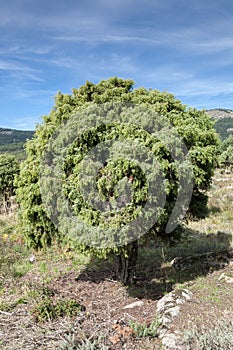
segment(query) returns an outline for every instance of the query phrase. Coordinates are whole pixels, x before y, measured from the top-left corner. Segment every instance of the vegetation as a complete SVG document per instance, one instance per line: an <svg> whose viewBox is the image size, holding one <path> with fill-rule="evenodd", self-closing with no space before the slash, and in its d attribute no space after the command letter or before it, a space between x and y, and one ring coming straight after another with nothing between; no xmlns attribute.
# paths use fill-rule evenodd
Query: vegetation
<svg viewBox="0 0 233 350"><path fill-rule="evenodd" d="M68 299L61 299L54 301L51 297L47 296L46 296L36 305L32 312L33 316L34 316L36 321L39 322L51 321L52 320L59 317L66 317L64 316L71 317L76 316L79 312L84 310L84 309L76 300Z"/></svg>
<svg viewBox="0 0 233 350"><path fill-rule="evenodd" d="M10 129L6 129L0 128L0 154L5 153L11 154L15 156L19 161L25 160L26 156L25 147L25 143L27 140L32 138L34 134L34 131L26 131Z"/></svg>
<svg viewBox="0 0 233 350"><path fill-rule="evenodd" d="M135 336L140 337L138 338L145 337L154 337L158 336L158 329L161 324L160 320L158 319L154 319L150 324L144 323L135 322L131 321L129 324L132 329L134 332Z"/></svg>
<svg viewBox="0 0 233 350"><path fill-rule="evenodd" d="M163 174L164 178L161 187L155 180L153 186L154 201L158 203L160 195L165 194L167 200L163 208L159 208L158 219L147 235L142 238L155 239L159 233L164 235L168 220L175 206L177 196L180 190L180 170L184 178L189 179L187 162L183 164L179 163L169 152L169 147L176 149L175 153L182 152L182 147L179 143L177 137L169 126L173 125L175 130L188 148L194 174L194 185L191 209L196 210L196 206L205 191L208 190L216 163L216 152L218 144L218 137L213 128L213 123L204 111L200 111L186 107L170 93L153 90L147 90L143 88L133 89L133 81L116 78L112 78L95 85L89 82L78 89L73 89L73 95L57 94L54 107L50 114L44 117L43 125L38 126L33 139L26 142L27 158L22 164L20 174L17 181L17 198L20 203L21 227L27 243L34 248L42 247L52 243L54 239L64 239L65 229L55 227L46 211L42 198L39 178L40 174L40 169L49 139L63 124L71 119L75 114L79 113L78 117L84 117L82 126L86 125L85 118L90 116L90 111L97 118L98 113L104 113L112 118L109 124L96 124L77 138L70 146L64 162L63 173L58 175L63 179L63 191L74 213L84 222L94 228L90 233L91 238L95 227L98 227L104 231L108 228L112 229L113 234L108 237L109 241L106 248L78 242L80 249L89 251L103 257L111 253L118 257L118 267L119 273L124 283L130 282L132 278L132 268L136 263L138 247L137 240L132 243L121 246L114 244L114 230L123 227L123 232L119 239L125 242L123 236L128 237L129 233L123 233L131 219L136 219L147 202L148 198L148 180L136 162L129 161L126 156L128 149L118 146L97 175L97 186L101 199L114 208L114 204L122 194L122 188L116 187L120 182L123 187L131 183L133 190L133 195L129 204L124 206L116 212L112 210L107 218L103 211L94 209L85 200L81 194L79 179L81 162L91 149L104 142L111 142L115 137L121 142L128 138L131 143L136 140L149 150L149 154L155 161L160 163L160 169L152 175L160 179ZM147 125L149 115L163 116L163 119L154 118L151 124L155 123L158 132L154 136L144 129L140 130L137 124L139 116L142 120L142 124ZM46 191L50 192L52 196L56 196L56 189L51 190L50 183ZM130 114L128 104L135 106ZM64 139L69 139L69 134L64 133ZM150 211L146 209L146 216L152 215ZM143 160L143 155L139 151L139 158ZM162 124L159 128L159 123L166 123L166 129ZM89 183L84 184L88 190ZM122 120L118 121L119 113ZM159 136L164 134L162 141ZM139 230L136 226L134 231Z"/></svg>
<svg viewBox="0 0 233 350"><path fill-rule="evenodd" d="M0 146L0 154L5 153L7 153L15 156L20 161L25 160L26 158L25 146L25 142L15 142L17 143L12 143Z"/></svg>
<svg viewBox="0 0 233 350"><path fill-rule="evenodd" d="M0 319L1 326L0 346L6 350L27 349L94 350L147 349L162 350L161 341L158 337L160 323L155 313L157 300L174 288L189 288L194 294L194 300L188 304L178 326L179 334L183 333L184 349L203 350L213 349L230 350L233 342L232 309L233 296L232 292L233 268L229 261L232 257L233 207L232 195L233 137L229 137L220 143L218 163L220 167L211 181L216 159L218 141L211 122L204 112L188 109L170 94L144 89L133 89L133 82L114 78L96 85L89 83L78 89L74 89L72 95L57 94L54 110L44 118L44 123L37 128L34 138L27 142L27 158L21 165L21 172L19 176L19 153L24 141L0 146L0 175L0 193L7 215L0 215ZM58 231L45 210L40 190L40 167L51 136L76 113L85 112L89 107L112 101L117 102L114 107L119 108L119 101L142 105L164 115L176 127L190 151L194 172L194 194L186 224L179 228L179 242L171 238L170 243L157 237L164 234L167 221L174 206L179 181L172 158L157 138L153 139L147 133L136 130L133 125L114 123L91 129L71 144L63 167L64 193L74 212L93 226L105 226L105 218L89 208L79 192L79 160L98 143L111 141L111 135L117 134L119 139L129 138L136 139L152 149L165 174L167 202L161 217L143 240L132 242L123 248L101 249L79 246L67 240L62 231ZM126 178L133 188L132 205L122 209L119 222L114 216L110 221L112 226L122 222L127 223L130 217L137 216L137 210L143 207L148 189L146 179L138 164L118 157L107 162L97 175L97 187L102 199L108 202L113 206L121 190L119 183ZM15 213L10 213L10 197L15 194L16 183L21 204L20 213L20 226ZM114 269L117 264L123 282L130 282L130 264L134 265L133 285L123 286L116 278ZM143 301L143 306L123 312L125 305L132 303L132 299ZM192 220L203 212L203 202L206 207L205 218ZM116 259L102 259L112 252ZM118 156L122 150L117 149Z"/></svg>
<svg viewBox="0 0 233 350"><path fill-rule="evenodd" d="M233 118L231 117L226 117L221 119L220 119L216 121L215 126L216 131L218 132L222 140L224 140L230 136L231 135L233 135Z"/></svg>
<svg viewBox="0 0 233 350"><path fill-rule="evenodd" d="M88 339L82 340L79 342L76 341L74 336L70 337L65 337L67 338L64 343L63 343L59 349L60 350L109 350L109 347L108 347L104 345L100 346L98 345L99 341L93 340L95 341L92 341Z"/></svg>
<svg viewBox="0 0 233 350"><path fill-rule="evenodd" d="M228 168L232 169L233 167L233 137L231 134L228 138L221 142L220 149L219 162L219 166L222 168Z"/></svg>
<svg viewBox="0 0 233 350"><path fill-rule="evenodd" d="M31 139L33 137L34 131L15 130L13 129L0 128L0 146L4 146L9 145L9 147L15 147L15 144L14 146L11 144L20 143L22 147L22 142L24 143L27 139Z"/></svg>
<svg viewBox="0 0 233 350"><path fill-rule="evenodd" d="M11 198L15 193L15 188L14 181L16 176L19 172L19 163L16 157L12 155L8 154L0 154L0 204L4 206L5 213L8 213L10 209L11 205Z"/></svg>
<svg viewBox="0 0 233 350"><path fill-rule="evenodd" d="M185 334L185 338L186 342L185 341L186 349L189 350L227 350L232 348L233 338L233 324L231 321L230 323L226 322L221 322L216 328L210 331L200 334L199 330L194 329L190 331Z"/></svg>

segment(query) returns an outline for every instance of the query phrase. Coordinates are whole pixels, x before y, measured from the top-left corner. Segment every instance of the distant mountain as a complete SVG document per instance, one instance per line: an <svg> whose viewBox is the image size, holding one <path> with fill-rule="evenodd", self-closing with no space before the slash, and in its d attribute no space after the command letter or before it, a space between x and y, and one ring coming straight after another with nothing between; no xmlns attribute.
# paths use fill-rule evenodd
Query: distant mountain
<svg viewBox="0 0 233 350"><path fill-rule="evenodd" d="M24 142L28 139L32 138L34 133L34 131L27 131L11 129L4 128L0 128L0 146L20 142Z"/></svg>
<svg viewBox="0 0 233 350"><path fill-rule="evenodd" d="M220 108L218 109L214 109L208 110L206 111L208 115L209 115L214 119L216 120L215 127L216 131L220 134L220 136L222 139L226 139L229 135L233 135L233 110L229 109L224 109Z"/></svg>
<svg viewBox="0 0 233 350"><path fill-rule="evenodd" d="M220 108L216 109L211 109L206 111L209 115L215 119L232 118L233 118L233 110L229 109L225 109Z"/></svg>

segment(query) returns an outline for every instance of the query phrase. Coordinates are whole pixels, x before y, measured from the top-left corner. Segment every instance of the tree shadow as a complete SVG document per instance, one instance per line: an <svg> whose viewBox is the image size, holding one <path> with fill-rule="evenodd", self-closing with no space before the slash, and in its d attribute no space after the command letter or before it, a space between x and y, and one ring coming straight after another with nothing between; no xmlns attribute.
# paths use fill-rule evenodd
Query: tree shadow
<svg viewBox="0 0 233 350"><path fill-rule="evenodd" d="M209 208L208 209L207 217L212 216L210 215L221 213L222 209L221 211L221 208L213 205Z"/></svg>
<svg viewBox="0 0 233 350"><path fill-rule="evenodd" d="M233 257L233 251L231 250L232 240L232 235L224 232L218 232L218 234L209 234L209 235L188 229L185 237L175 244L167 244L155 242L147 246L140 246L137 264L135 267L135 274L133 284L126 286L129 296L140 299L156 300L162 297L166 293L171 291L176 284L182 284L186 282L191 282L198 277L204 276L211 272L225 267ZM105 259L93 258L80 274L76 280L90 281L98 284L106 280L117 281L117 276L115 271L113 259Z"/></svg>

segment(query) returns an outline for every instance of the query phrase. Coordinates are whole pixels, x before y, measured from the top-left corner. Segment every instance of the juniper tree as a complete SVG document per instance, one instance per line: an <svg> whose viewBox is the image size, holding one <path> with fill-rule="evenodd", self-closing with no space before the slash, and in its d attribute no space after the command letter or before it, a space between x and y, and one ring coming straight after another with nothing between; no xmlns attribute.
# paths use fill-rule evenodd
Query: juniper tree
<svg viewBox="0 0 233 350"><path fill-rule="evenodd" d="M84 224L80 225L80 231L73 229L77 238L78 248L102 257L113 254L116 258L123 283L129 283L132 278L133 268L136 263L138 247L138 238L145 240L158 235L172 236L177 225L183 216L179 217L183 204L180 197L179 207L175 206L181 190L180 182L183 178L188 183L187 159L180 155L186 147L188 152L187 157L192 166L192 209L198 203L199 195L209 188L216 163L216 152L218 144L218 138L210 118L205 112L185 106L170 93L142 88L133 89L134 81L117 78L111 78L96 84L89 82L67 94L58 93L55 98L55 104L49 115L43 117L43 121L36 129L34 138L28 141L26 146L27 158L22 164L20 174L17 181L17 197L20 204L21 229L29 245L38 248L52 243L53 239L63 239L72 220L66 219L66 210ZM52 210L61 206L64 217L59 221ZM48 171L49 182L41 182L41 171ZM62 153L63 159L58 176L55 171ZM75 129L79 125L79 133L75 139L72 129L73 124ZM94 175L95 185L88 181L88 173ZM145 219L144 233L141 215L142 211ZM147 172L148 164L152 165L152 173ZM154 212L148 203L152 203L157 208ZM137 161L132 154L132 148L137 154ZM93 157L85 163L86 155ZM59 184L54 187L53 182L54 178ZM108 234L107 238L102 234L107 230ZM128 231L131 222L136 222ZM95 195L89 201L89 194ZM49 167L52 163L53 175ZM86 241L79 237L89 237ZM68 208L62 207L65 201ZM88 234L80 233L86 229ZM61 191L63 198L59 199ZM46 193L49 198L47 203ZM63 153L64 144L66 149ZM105 148L101 149L103 143ZM182 158L182 162L177 161Z"/></svg>

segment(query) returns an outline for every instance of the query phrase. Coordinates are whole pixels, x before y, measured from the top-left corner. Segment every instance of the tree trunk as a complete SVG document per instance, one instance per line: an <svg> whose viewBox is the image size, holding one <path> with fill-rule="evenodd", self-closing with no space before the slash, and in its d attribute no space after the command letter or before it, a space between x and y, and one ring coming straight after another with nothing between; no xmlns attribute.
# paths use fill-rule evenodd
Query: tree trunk
<svg viewBox="0 0 233 350"><path fill-rule="evenodd" d="M126 246L127 256L127 258L124 253L124 252L116 256L116 262L117 274L123 284L126 285L132 284L134 277L134 273L135 271L138 254L138 241L136 240L130 244Z"/></svg>

